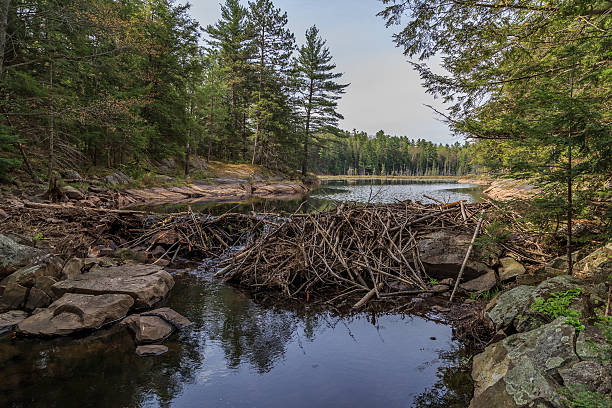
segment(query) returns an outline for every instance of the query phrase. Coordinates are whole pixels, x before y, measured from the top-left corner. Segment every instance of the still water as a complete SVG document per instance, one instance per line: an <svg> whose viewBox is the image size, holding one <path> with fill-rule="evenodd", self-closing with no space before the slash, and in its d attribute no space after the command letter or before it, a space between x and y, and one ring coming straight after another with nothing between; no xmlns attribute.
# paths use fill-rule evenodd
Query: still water
<svg viewBox="0 0 612 408"><path fill-rule="evenodd" d="M344 201L367 203L391 203L399 201L410 200L425 203L435 203L430 199L423 196L427 195L443 202L452 202L463 200L471 203L480 201L482 197L482 187L469 184L460 184L455 182L419 180L348 179L325 181L308 195L295 197L287 199L270 199L254 198L241 202L194 201L189 203L171 204L157 206L135 207L135 209L149 210L166 213L183 211L189 206L194 211L204 212L218 215L227 212L248 213L252 211L260 213L271 212L283 212L292 213L296 211L306 212L327 210Z"/></svg>
<svg viewBox="0 0 612 408"><path fill-rule="evenodd" d="M258 305L242 292L215 280L207 273L196 269L187 271L174 271L176 285L165 303L190 319L195 324L165 341L170 351L162 356L141 358L134 353L135 346L128 334L111 328L81 339L27 340L6 336L0 338L0 407L186 407L467 407L473 391L469 371L469 351L453 339L451 327L422 317L397 315L374 316L367 314L344 317L304 309L298 310ZM379 203L394 199L419 199L418 195L424 193L449 202L459 199L478 200L477 191L468 192L469 187L453 184L396 183L383 185L376 197ZM311 195L279 208L272 202L259 203L266 209L291 211L307 200L310 207L328 207L338 200L368 201L362 198L381 185L355 184L334 182L323 186ZM207 203L201 210L216 211L227 210ZM253 202L242 204L244 212L257 207ZM173 211L180 207L169 207L162 211Z"/></svg>

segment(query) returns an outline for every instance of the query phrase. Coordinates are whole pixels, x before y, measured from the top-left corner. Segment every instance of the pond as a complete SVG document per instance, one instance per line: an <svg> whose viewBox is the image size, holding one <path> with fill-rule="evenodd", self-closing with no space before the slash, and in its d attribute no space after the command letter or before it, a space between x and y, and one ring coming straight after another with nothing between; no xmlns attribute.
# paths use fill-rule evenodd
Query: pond
<svg viewBox="0 0 612 408"><path fill-rule="evenodd" d="M275 212L283 212L292 213L296 211L305 212L327 210L344 201L379 203L392 203L398 201L411 200L426 203L435 203L430 199L423 196L427 195L443 202L453 202L464 200L471 203L480 201L482 197L482 187L470 184L461 184L454 182L435 180L394 179L354 179L338 180L325 180L315 189L310 194L286 199L273 199L253 198L246 201L236 202L194 201L188 204L184 203L137 207L133 209L151 210L156 212L167 213L182 211L189 206L193 211L210 213L214 215L218 215L228 212L248 213L253 211L258 213Z"/></svg>
<svg viewBox="0 0 612 408"><path fill-rule="evenodd" d="M134 353L134 345L128 333L111 328L80 339L32 340L0 336L0 407L6 407L232 407L349 407L372 406L397 407L467 407L474 388L469 373L469 350L453 338L452 327L436 321L435 316L424 317L389 314L378 316L363 313L347 317L302 308L298 310L256 304L245 294L212 278L209 272L197 269L172 271L177 284L164 304L189 318L194 324L185 331L170 337L165 343L170 351L162 356L141 358ZM345 181L333 181L322 185L308 196L293 200L258 200L245 203L209 203L191 204L192 209L215 213L229 211L294 211L301 206L302 211L328 208L343 200L382 202L410 199L426 202L425 194L443 201L479 201L479 189L472 186L449 183ZM157 207L160 212L179 211L184 205Z"/></svg>
<svg viewBox="0 0 612 408"><path fill-rule="evenodd" d="M342 318L325 313L289 310L258 306L240 291L219 283L202 272L176 272L177 284L166 304L191 319L195 325L164 342L171 350L163 356L140 358L135 353L130 338L111 332L86 339L49 341L12 339L0 340L0 361L2 376L0 383L0 406L19 407L283 407L349 407L372 406L397 407L466 407L471 397L472 386L466 364L467 352L453 339L450 327L420 317L395 315L374 316L365 314Z"/></svg>

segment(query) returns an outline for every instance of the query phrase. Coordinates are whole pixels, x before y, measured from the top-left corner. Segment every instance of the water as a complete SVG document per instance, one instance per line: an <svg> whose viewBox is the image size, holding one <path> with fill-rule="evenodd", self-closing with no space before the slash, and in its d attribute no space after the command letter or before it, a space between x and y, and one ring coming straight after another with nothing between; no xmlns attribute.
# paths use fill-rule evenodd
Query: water
<svg viewBox="0 0 612 408"><path fill-rule="evenodd" d="M359 407L363 406L406 407L467 407L473 391L467 363L470 352L453 339L451 327L422 317L394 315L375 316L364 314L345 318L307 310L296 310L258 305L242 292L218 282L205 273L196 270L175 272L176 285L165 305L173 308L195 322L190 328L165 340L170 352L158 357L140 358L134 352L135 345L128 334L111 328L81 339L27 340L6 336L0 337L0 407L179 407ZM192 209L216 213L228 211L309 211L329 208L343 200L381 202L410 199L426 202L423 193L447 202L465 199L471 202L479 200L479 190L467 185L405 181L334 181L324 184L308 196L290 200L255 200L245 203L191 203ZM185 208L183 204L153 208L159 212L177 211Z"/></svg>
<svg viewBox="0 0 612 408"><path fill-rule="evenodd" d="M323 211L334 207L340 202L346 201L380 203L392 203L398 201L409 200L427 203L435 203L431 199L424 197L424 194L444 202L455 202L463 199L470 203L480 201L482 197L482 187L469 184L460 184L455 182L424 180L347 179L325 181L308 195L294 197L286 199L271 199L253 198L246 201L236 202L193 201L189 203L168 204L162 205L134 207L138 209L166 213L176 212L185 210L188 206L197 212L203 212L218 215L228 212L249 213L283 212L292 213L299 210L300 212Z"/></svg>
<svg viewBox="0 0 612 408"><path fill-rule="evenodd" d="M290 407L348 407L371 406L398 407L466 407L473 391L464 357L466 353L453 338L448 326L418 317L392 315L375 317L363 314L348 318L335 317L330 314L262 307L254 303L244 293L193 273L176 275L177 284L166 304L193 320L194 325L184 332L174 335L164 343L171 351L159 357L141 358L135 355L131 339L126 335L107 333L97 339L61 340L49 341L0 339L0 363L3 379L0 383L0 406L21 407Z"/></svg>

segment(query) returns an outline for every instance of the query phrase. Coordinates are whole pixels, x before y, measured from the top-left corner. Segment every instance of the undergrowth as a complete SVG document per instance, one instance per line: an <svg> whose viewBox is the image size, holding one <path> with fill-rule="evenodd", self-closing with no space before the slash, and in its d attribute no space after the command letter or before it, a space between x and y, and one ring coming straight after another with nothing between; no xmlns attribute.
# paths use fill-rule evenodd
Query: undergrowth
<svg viewBox="0 0 612 408"><path fill-rule="evenodd" d="M569 290L551 293L549 299L538 299L530 306L532 310L545 316L552 321L557 318L563 316L567 318L566 323L575 327L578 332L584 329L585 327L580 320L580 313L569 308L573 299L578 298L581 294L581 289L571 289Z"/></svg>

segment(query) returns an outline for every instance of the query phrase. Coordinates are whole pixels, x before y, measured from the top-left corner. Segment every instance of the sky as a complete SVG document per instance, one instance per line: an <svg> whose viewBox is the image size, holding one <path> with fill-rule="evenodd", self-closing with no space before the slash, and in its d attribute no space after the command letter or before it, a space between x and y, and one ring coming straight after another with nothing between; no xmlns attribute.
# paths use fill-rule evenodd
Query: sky
<svg viewBox="0 0 612 408"><path fill-rule="evenodd" d="M392 33L400 27L386 28L383 19L375 15L384 7L379 0L274 0L276 6L287 12L291 31L295 33L298 44L303 44L305 29L316 24L327 43L339 72L343 72L342 83L351 83L339 104L339 111L344 117L339 126L346 130L358 129L372 135L383 129L387 135L407 136L415 139L420 138L439 143L452 143L463 140L451 135L447 125L439 121L435 114L425 104L442 107L441 103L425 92L418 75L412 68L400 49L392 41ZM215 23L220 17L220 0L191 0L191 14L204 26Z"/></svg>

